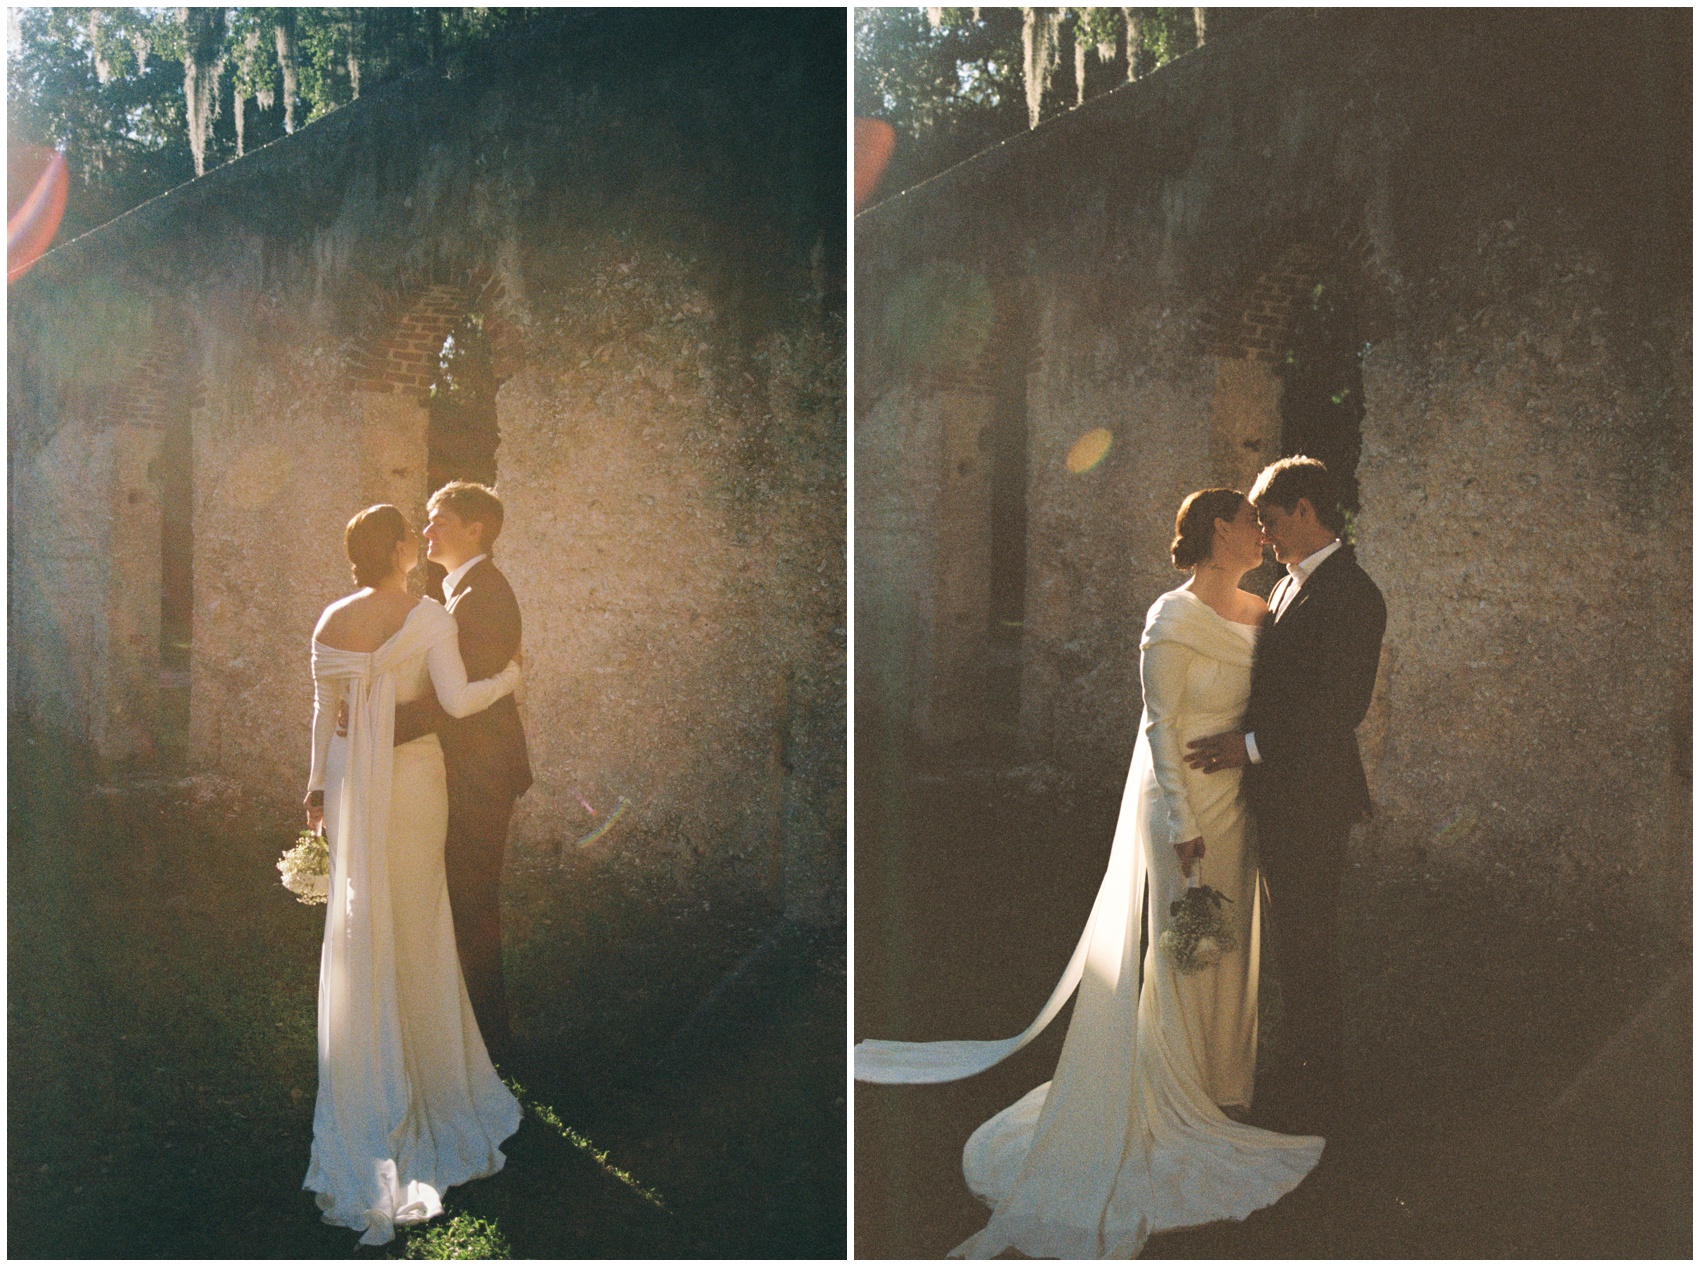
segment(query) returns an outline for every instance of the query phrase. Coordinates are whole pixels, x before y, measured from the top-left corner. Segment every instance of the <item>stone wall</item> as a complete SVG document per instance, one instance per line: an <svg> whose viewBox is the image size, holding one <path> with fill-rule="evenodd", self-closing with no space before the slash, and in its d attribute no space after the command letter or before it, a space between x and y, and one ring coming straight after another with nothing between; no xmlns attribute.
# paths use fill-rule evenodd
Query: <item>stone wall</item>
<svg viewBox="0 0 1700 1267"><path fill-rule="evenodd" d="M1020 744L1118 787L1140 716L1137 644L1147 605L1182 578L1166 565L1174 511L1190 489L1248 481L1283 449L1284 359L1303 311L1326 290L1345 299L1361 358L1359 557L1388 597L1390 619L1375 702L1361 734L1379 817L1358 842L1362 860L1397 869L1454 865L1512 881L1531 900L1637 901L1678 928L1686 921L1689 868L1691 326L1688 119L1692 22L1686 13L1332 11L1277 14L867 211L857 219L858 707L872 734L902 734L935 756L984 738L985 627L942 603L937 577L986 570L987 505L972 493L988 443L944 439L960 383L1015 357L1028 444ZM1083 470L1067 461L1077 440L1098 427L1111 433L1109 454ZM1020 327L1027 341L1000 345L998 330Z"/></svg>
<svg viewBox="0 0 1700 1267"><path fill-rule="evenodd" d="M320 608L350 588L340 533L355 509L385 499L423 520L430 376L444 335L468 312L482 316L497 366L498 486L508 514L496 555L521 599L528 665L521 704L538 780L515 819L519 847L569 854L598 819L630 803L594 856L628 853L690 885L755 891L807 922L843 919L844 364L842 23L831 14L673 16L667 41L638 39L646 15L545 15L519 39L489 49L452 80L415 79L382 89L51 254L12 291L11 710L92 743L109 762L147 760L153 717L119 712L115 692L159 672L159 476L131 434L160 435L124 394L159 346L189 349L172 387L193 428L193 608L188 767L238 780L252 796L299 799L308 757L308 640ZM153 525L131 519L131 485L153 506ZM113 743L107 733L126 718L135 742Z"/></svg>

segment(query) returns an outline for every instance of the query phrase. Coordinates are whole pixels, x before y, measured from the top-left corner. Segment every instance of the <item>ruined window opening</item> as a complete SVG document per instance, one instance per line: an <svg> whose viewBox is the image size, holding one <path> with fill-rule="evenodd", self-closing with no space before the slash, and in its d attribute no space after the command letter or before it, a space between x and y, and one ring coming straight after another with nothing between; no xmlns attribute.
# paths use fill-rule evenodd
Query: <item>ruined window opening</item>
<svg viewBox="0 0 1700 1267"><path fill-rule="evenodd" d="M991 462L990 585L990 623L986 683L987 723L992 733L1011 737L1019 730L1026 573L1028 453L1027 376L1032 336L1013 313L1006 313L993 336L994 406L989 432L982 438Z"/></svg>
<svg viewBox="0 0 1700 1267"><path fill-rule="evenodd" d="M497 380L482 315L475 312L464 317L445 339L437 357L429 398L429 419L427 439L427 495L454 479L462 479L494 486L497 474L496 451L499 441L496 408ZM420 569L434 594L445 572L433 562Z"/></svg>
<svg viewBox="0 0 1700 1267"><path fill-rule="evenodd" d="M1362 423L1366 413L1361 366L1365 346L1359 335L1356 307L1349 291L1335 275L1325 275L1295 303L1289 346L1276 368L1283 383L1279 405L1282 456L1304 454L1321 460L1336 477L1347 518L1346 541L1353 541L1355 516L1360 507L1356 473L1361 450Z"/></svg>
<svg viewBox="0 0 1700 1267"><path fill-rule="evenodd" d="M159 711L157 746L161 761L169 768L181 768L187 756L190 703L190 664L193 628L193 540L191 514L193 479L191 418L187 400L176 400L163 429L157 463L161 504L161 574Z"/></svg>

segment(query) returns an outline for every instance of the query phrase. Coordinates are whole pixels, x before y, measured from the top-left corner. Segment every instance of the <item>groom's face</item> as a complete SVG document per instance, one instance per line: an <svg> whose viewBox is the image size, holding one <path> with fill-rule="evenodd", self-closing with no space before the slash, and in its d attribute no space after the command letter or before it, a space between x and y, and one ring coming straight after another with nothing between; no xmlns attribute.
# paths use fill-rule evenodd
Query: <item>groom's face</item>
<svg viewBox="0 0 1700 1267"><path fill-rule="evenodd" d="M446 506L439 506L431 511L423 533L428 542L427 557L451 571L484 550L480 543L481 525L468 522Z"/></svg>
<svg viewBox="0 0 1700 1267"><path fill-rule="evenodd" d="M1271 503L1265 503L1255 508L1262 535L1263 544L1272 547L1277 561L1283 565L1299 561L1308 556L1311 551L1304 547L1308 541L1303 512L1308 509L1308 503L1301 499L1294 509L1289 511Z"/></svg>

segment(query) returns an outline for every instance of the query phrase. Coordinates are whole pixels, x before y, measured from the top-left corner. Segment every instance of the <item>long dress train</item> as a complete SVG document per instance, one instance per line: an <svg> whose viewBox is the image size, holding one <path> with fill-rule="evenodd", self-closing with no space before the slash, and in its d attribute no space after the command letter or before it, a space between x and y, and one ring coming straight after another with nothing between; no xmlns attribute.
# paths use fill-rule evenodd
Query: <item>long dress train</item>
<svg viewBox="0 0 1700 1267"><path fill-rule="evenodd" d="M441 746L434 733L392 749L395 703L435 689L446 710L458 716L477 711L513 689L518 669L469 685L458 651L455 619L427 598L410 612L401 630L375 652L357 653L312 643L315 697L313 785L325 788L325 819L332 860L318 996L319 1077L311 1159L304 1187L314 1191L326 1222L361 1230L363 1245L390 1242L396 1225L423 1221L440 1213L446 1188L499 1171L505 1160L499 1146L520 1125L520 1108L491 1065L467 996L456 949L443 858L447 818L446 780ZM339 698L350 705L347 740L331 736Z"/></svg>
<svg viewBox="0 0 1700 1267"><path fill-rule="evenodd" d="M947 1082L987 1069L1033 1039L1077 992L1075 1008L1055 1076L976 1129L964 1149L964 1174L972 1191L994 1208L986 1228L952 1250L952 1257L990 1257L1010 1247L1034 1257L1091 1258L1136 1256L1150 1233L1245 1216L1290 1192L1321 1158L1321 1138L1286 1136L1232 1122L1217 1105L1250 1103L1255 1059L1257 955L1256 876L1237 771L1205 775L1184 766L1185 742L1237 726L1248 697L1254 630L1226 620L1186 590L1164 594L1150 609L1141 648L1145 708L1105 876L1070 964L1035 1022L1015 1038L993 1042L862 1042L855 1047L855 1077L868 1082ZM1205 839L1204 882L1227 893L1241 935L1237 951L1191 977L1176 973L1158 947L1173 901L1187 885L1171 845L1200 836ZM1140 990L1140 896L1150 882L1148 948Z"/></svg>

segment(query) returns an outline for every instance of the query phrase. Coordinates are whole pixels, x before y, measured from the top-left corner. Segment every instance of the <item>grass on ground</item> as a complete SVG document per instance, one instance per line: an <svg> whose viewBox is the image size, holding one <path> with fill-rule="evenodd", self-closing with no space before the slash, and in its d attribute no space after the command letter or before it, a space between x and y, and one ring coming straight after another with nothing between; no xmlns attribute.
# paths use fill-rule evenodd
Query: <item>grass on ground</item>
<svg viewBox="0 0 1700 1267"><path fill-rule="evenodd" d="M448 1192L444 1217L381 1248L358 1248L354 1232L321 1224L305 1176L316 1082L315 993L323 908L297 905L279 885L274 859L293 837L293 822L251 821L190 803L173 781L131 780L100 787L71 752L13 727L9 753L9 1254L14 1257L453 1257L500 1249L517 1257L842 1257L844 1246L843 937L790 928L760 904L694 899L610 861L511 854L503 892L515 1052L505 1069L527 1109L502 1173Z"/></svg>

